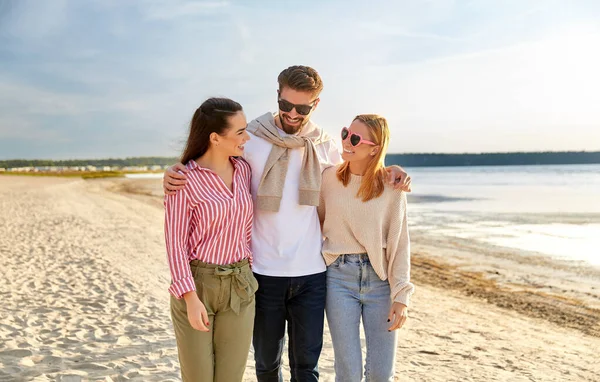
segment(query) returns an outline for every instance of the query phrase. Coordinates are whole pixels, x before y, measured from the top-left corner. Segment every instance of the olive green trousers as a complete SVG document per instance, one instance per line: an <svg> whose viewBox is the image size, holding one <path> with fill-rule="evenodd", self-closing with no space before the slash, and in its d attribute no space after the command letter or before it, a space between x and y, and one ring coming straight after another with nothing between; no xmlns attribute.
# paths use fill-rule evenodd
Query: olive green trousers
<svg viewBox="0 0 600 382"><path fill-rule="evenodd" d="M242 381L251 342L255 312L255 294L258 284L252 273L247 260L227 265L208 264L194 259L190 264L196 287L198 296L206 308L209 320L209 332L201 332L191 327L188 320L185 300L171 297L171 313L177 344L182 377L183 382L233 382Z"/></svg>

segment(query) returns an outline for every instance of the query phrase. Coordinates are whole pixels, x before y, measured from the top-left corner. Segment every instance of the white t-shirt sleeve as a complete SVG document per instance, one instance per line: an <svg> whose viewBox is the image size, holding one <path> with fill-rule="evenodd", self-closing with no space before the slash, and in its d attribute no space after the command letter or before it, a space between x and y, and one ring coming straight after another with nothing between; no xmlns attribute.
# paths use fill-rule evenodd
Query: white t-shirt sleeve
<svg viewBox="0 0 600 382"><path fill-rule="evenodd" d="M320 156L321 160L320 162L321 166L321 172L330 167L335 166L342 163L342 159L341 154L337 146L337 143L333 140L329 140L321 145L324 154Z"/></svg>

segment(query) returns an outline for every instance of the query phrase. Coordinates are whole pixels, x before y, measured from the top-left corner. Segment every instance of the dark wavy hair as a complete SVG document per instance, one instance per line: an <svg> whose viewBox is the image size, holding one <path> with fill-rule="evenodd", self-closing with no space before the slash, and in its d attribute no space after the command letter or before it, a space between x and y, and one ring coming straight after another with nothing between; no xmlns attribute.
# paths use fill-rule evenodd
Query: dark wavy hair
<svg viewBox="0 0 600 382"><path fill-rule="evenodd" d="M195 112L190 123L189 134L181 159L181 163L185 164L191 160L198 159L206 153L210 144L210 136L213 132L223 136L230 126L227 118L238 112L243 110L240 104L228 98L210 98L205 101L202 104Z"/></svg>

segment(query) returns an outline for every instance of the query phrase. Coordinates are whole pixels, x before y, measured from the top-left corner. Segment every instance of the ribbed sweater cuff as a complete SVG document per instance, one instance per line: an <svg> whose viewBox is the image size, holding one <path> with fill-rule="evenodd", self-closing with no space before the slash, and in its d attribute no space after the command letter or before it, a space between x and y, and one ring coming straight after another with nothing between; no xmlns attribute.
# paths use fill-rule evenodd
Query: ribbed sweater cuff
<svg viewBox="0 0 600 382"><path fill-rule="evenodd" d="M302 189L304 190L299 190L299 204L302 205L318 206L319 204L320 191L318 190L314 190Z"/></svg>
<svg viewBox="0 0 600 382"><path fill-rule="evenodd" d="M278 212L280 207L281 197L277 196L262 196L258 195L256 201L256 205L257 209L261 211L274 212Z"/></svg>

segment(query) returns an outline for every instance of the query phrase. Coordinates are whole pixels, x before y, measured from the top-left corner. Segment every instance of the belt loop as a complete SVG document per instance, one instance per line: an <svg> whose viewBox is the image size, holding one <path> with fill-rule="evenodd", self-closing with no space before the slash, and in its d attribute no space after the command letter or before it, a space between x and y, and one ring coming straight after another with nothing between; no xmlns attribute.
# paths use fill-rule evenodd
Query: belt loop
<svg viewBox="0 0 600 382"><path fill-rule="evenodd" d="M341 264L343 265L345 262L345 254L342 254L341 257Z"/></svg>

